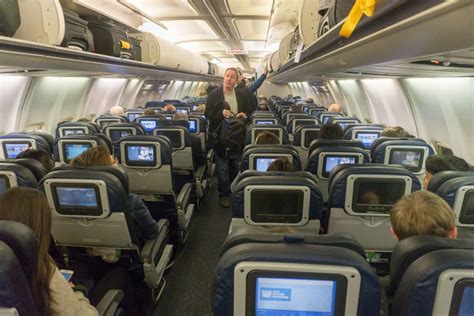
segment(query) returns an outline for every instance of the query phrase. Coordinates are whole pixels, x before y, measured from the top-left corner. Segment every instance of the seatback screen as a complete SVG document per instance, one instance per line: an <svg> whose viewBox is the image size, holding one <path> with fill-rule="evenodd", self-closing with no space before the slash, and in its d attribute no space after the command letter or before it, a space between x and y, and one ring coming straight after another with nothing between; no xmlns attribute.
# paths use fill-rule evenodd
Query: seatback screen
<svg viewBox="0 0 474 316"><path fill-rule="evenodd" d="M278 190L256 189L251 192L251 217L254 222L259 223L299 223L301 220L303 212L303 208L304 192L297 190Z"/></svg>
<svg viewBox="0 0 474 316"><path fill-rule="evenodd" d="M462 205L461 210L459 214L459 222L463 224L474 224L474 190L470 190L465 193L464 197L464 201Z"/></svg>
<svg viewBox="0 0 474 316"><path fill-rule="evenodd" d="M277 159L279 158L267 158L263 157L261 158L256 158L255 160L256 170L259 171L263 171L263 172L267 171L267 170L271 163Z"/></svg>
<svg viewBox="0 0 474 316"><path fill-rule="evenodd" d="M189 120L188 123L188 129L190 133L196 133L197 129L197 121L193 120Z"/></svg>
<svg viewBox="0 0 474 316"><path fill-rule="evenodd" d="M356 132L355 138L363 143L364 148L366 149L370 149L372 144L375 140L376 139L380 137L380 132Z"/></svg>
<svg viewBox="0 0 474 316"><path fill-rule="evenodd" d="M56 209L60 214L65 215L101 216L102 212L101 202L98 199L98 189L94 186L79 186L75 185L71 186L67 185L55 185L54 188L57 205L56 204Z"/></svg>
<svg viewBox="0 0 474 316"><path fill-rule="evenodd" d="M182 144L181 143L181 134L179 130L170 131L168 130L159 130L158 132L157 130L157 135L161 135L167 137L171 142L172 148L181 148Z"/></svg>
<svg viewBox="0 0 474 316"><path fill-rule="evenodd" d="M116 123L120 122L116 120L99 120L99 124L101 129L103 129L108 126L115 123Z"/></svg>
<svg viewBox="0 0 474 316"><path fill-rule="evenodd" d="M270 125L274 124L274 121L270 120L255 120L255 124L266 125Z"/></svg>
<svg viewBox="0 0 474 316"><path fill-rule="evenodd" d="M23 142L19 142L11 143L3 141L3 147L5 155L7 159L16 159L19 154L24 151L30 148L31 148L31 143L27 141Z"/></svg>
<svg viewBox="0 0 474 316"><path fill-rule="evenodd" d="M395 149L390 152L389 164L394 164L401 165L407 169L413 172L419 172L422 168L423 163L424 153L423 149Z"/></svg>
<svg viewBox="0 0 474 316"><path fill-rule="evenodd" d="M391 207L400 199L404 196L406 183L404 179L379 179L362 178L354 180L354 186L352 208L356 213L366 213L389 214Z"/></svg>
<svg viewBox="0 0 474 316"><path fill-rule="evenodd" d="M320 131L319 129L317 130L309 130L303 131L304 135L304 144L305 148L309 148L310 145L312 141L319 138L320 136Z"/></svg>
<svg viewBox="0 0 474 316"><path fill-rule="evenodd" d="M324 167L322 173L324 177L328 177L330 172L331 172L334 167L341 164L353 164L358 162L357 157L355 156L344 156L328 155L324 157L324 161L323 163Z"/></svg>
<svg viewBox="0 0 474 316"><path fill-rule="evenodd" d="M8 178L4 175L0 175L0 195L4 193L4 192L10 188L10 184Z"/></svg>
<svg viewBox="0 0 474 316"><path fill-rule="evenodd" d="M133 134L132 130L128 129L121 130L113 129L111 130L110 131L110 136L112 140L113 141L117 141L121 139L122 138L127 137L133 135Z"/></svg>
<svg viewBox="0 0 474 316"><path fill-rule="evenodd" d="M128 166L145 166L154 167L156 164L156 147L152 145L132 145L128 144L126 147L126 162Z"/></svg>
<svg viewBox="0 0 474 316"><path fill-rule="evenodd" d="M460 316L469 315L474 315L474 278L466 278L458 281L455 286L453 292L449 313L449 315L462 315Z"/></svg>
<svg viewBox="0 0 474 316"><path fill-rule="evenodd" d="M136 119L135 118L143 114L139 113L129 113L128 112L127 117L130 122L132 122Z"/></svg>
<svg viewBox="0 0 474 316"><path fill-rule="evenodd" d="M149 120L142 119L139 123L141 124L147 133L151 133L154 128L156 128L157 124L157 121L155 120Z"/></svg>
<svg viewBox="0 0 474 316"><path fill-rule="evenodd" d="M64 143L63 145L65 157L65 162L68 163L73 159L78 156L92 147L92 143L78 143L74 142L76 143Z"/></svg>
<svg viewBox="0 0 474 316"><path fill-rule="evenodd" d="M256 281L255 310L255 315L263 316L278 315L335 315L336 289L337 285L335 280L324 280L291 278L275 278L257 277Z"/></svg>
<svg viewBox="0 0 474 316"><path fill-rule="evenodd" d="M64 129L62 130L63 136L83 135L85 135L86 134L84 130L85 129L79 128L81 129L74 129L70 128L72 129Z"/></svg>

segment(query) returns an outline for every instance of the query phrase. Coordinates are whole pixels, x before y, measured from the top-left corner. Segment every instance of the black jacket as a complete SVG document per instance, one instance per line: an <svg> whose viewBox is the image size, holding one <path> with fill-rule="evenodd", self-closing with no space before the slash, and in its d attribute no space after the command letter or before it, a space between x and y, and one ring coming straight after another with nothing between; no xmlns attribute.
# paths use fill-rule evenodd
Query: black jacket
<svg viewBox="0 0 474 316"><path fill-rule="evenodd" d="M223 108L220 103L221 101L225 100L224 94L222 85L211 91L207 98L205 114L209 122L209 128L212 133L220 124L224 119L222 112ZM238 89L235 89L236 97L238 105L238 113L243 112L250 116L251 110L251 103L250 98L248 94Z"/></svg>

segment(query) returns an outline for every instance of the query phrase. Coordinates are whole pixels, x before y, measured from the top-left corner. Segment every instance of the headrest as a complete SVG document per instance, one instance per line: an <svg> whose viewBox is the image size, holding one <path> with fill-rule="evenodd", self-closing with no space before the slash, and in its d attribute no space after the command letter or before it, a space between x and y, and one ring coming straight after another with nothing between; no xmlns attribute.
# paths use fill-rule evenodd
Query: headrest
<svg viewBox="0 0 474 316"><path fill-rule="evenodd" d="M290 119L287 124L287 129L289 133L293 133L295 132L293 128L294 127L295 129L301 126L310 126L314 127L315 126L319 126L319 122L318 120L314 118L306 117L300 118L302 117L296 117ZM299 120L297 121L295 123L295 120Z"/></svg>
<svg viewBox="0 0 474 316"><path fill-rule="evenodd" d="M403 176L411 178L412 185L410 193L421 189L420 183L417 177L411 172L400 166L376 164L361 164L357 165L349 164L344 164L336 167L331 173L329 179L329 198L328 202L331 207L344 208L345 206L347 181L350 176L363 174L379 176L383 175L388 177L393 176Z"/></svg>
<svg viewBox="0 0 474 316"><path fill-rule="evenodd" d="M252 111L251 117L252 119L258 117L268 117L275 118L277 117L275 113L270 111L254 111L253 113Z"/></svg>
<svg viewBox="0 0 474 316"><path fill-rule="evenodd" d="M454 208L455 200L458 193L461 193L457 191L462 187L469 186L474 187L474 174L470 174L463 177L459 177L451 179L447 181L440 186L435 193L447 201L450 206Z"/></svg>
<svg viewBox="0 0 474 316"><path fill-rule="evenodd" d="M88 122L65 122L57 125L56 129L55 138L57 139L61 137L60 132L60 128L66 129L70 128L72 129L75 127L83 128L85 129L87 134L89 135L93 135L101 132L99 128L96 124ZM69 135L64 135L67 136Z"/></svg>
<svg viewBox="0 0 474 316"><path fill-rule="evenodd" d="M292 163L296 171L301 171L301 162L298 153L295 148L291 145L246 145L241 156L240 166L240 170L246 170L250 169L252 163L251 159L253 154L254 155L265 157L266 154L268 157L278 155L290 155L292 159ZM256 170L256 166L254 166L255 171Z"/></svg>
<svg viewBox="0 0 474 316"><path fill-rule="evenodd" d="M413 262L414 262L419 258L428 253L439 250L448 249L463 249L474 250L474 241L467 239L459 239L455 240L437 236L413 236L404 239L399 242L393 252L390 265L390 272L391 288L394 293L398 289L400 282L405 272Z"/></svg>
<svg viewBox="0 0 474 316"><path fill-rule="evenodd" d="M436 193L440 186L444 184L446 182L452 179L460 177L474 176L474 171L442 171L435 174L430 181L428 186L428 190L432 192Z"/></svg>
<svg viewBox="0 0 474 316"><path fill-rule="evenodd" d="M145 104L145 108L158 107L162 107L166 105L168 103L161 101L147 101Z"/></svg>
<svg viewBox="0 0 474 316"><path fill-rule="evenodd" d="M277 124L269 125L252 124L247 127L245 142L246 145L251 144L252 144L252 133L253 133L257 132L254 137L257 137L258 132L257 131L263 130L267 130L271 131L274 130L278 130L281 132L282 138L282 143L285 144L289 144L289 142L288 133L286 129L287 128L282 125Z"/></svg>
<svg viewBox="0 0 474 316"><path fill-rule="evenodd" d="M431 252L421 257L412 263L405 272L399 286L394 300L392 306L392 315L448 315L451 304L447 303L454 300L453 293L457 287L452 280L454 275L461 281L463 279L472 279L472 273L474 270L473 249L445 249ZM445 311L434 310L435 302L438 308L442 309ZM446 292L437 294L438 290L443 291L443 287ZM440 294L439 300L437 303L435 298ZM447 285L452 291L446 290ZM444 273L449 273L442 278L441 278ZM462 275L463 270L467 271ZM469 304L472 302L465 302Z"/></svg>
<svg viewBox="0 0 474 316"><path fill-rule="evenodd" d="M213 286L213 315L218 316L229 315L233 315L234 297L234 271L237 264L244 262L266 262L313 265L327 265L345 267L351 267L358 271L361 280L359 296L357 315L379 315L380 309L381 290L379 282L376 275L373 270L363 257L358 253L351 250L336 246L305 244L280 243L276 244L260 243L246 243L237 245L229 249L220 259L217 265L216 274Z"/></svg>
<svg viewBox="0 0 474 316"><path fill-rule="evenodd" d="M156 136L146 135L140 136L136 136L130 136L123 138L116 143L114 152L118 161L121 161L122 156L121 149L121 144L125 142L146 142L157 143L160 145L161 165L172 165L172 150L171 143L166 139L160 136Z"/></svg>
<svg viewBox="0 0 474 316"><path fill-rule="evenodd" d="M327 116L331 117L336 116L340 117L344 117L342 113L338 112L334 112L324 111L316 114L319 119L320 119L322 125L323 124L324 126L323 117L323 116Z"/></svg>
<svg viewBox="0 0 474 316"><path fill-rule="evenodd" d="M316 140L312 141L309 147L309 151L310 153L320 147L336 146L357 147L364 149L363 144L361 141L349 140L338 140L318 139L314 139Z"/></svg>
<svg viewBox="0 0 474 316"><path fill-rule="evenodd" d="M325 167L324 163L320 163L321 155L325 155L329 153L341 153L341 156L348 154L348 155L361 156L362 158L361 163L370 163L370 158L366 151L360 148L356 147L340 146L342 147L330 146L326 146L324 147L320 147L310 152L308 160L307 170L313 174L318 174L320 178L324 176L322 174ZM358 163L357 159L354 163ZM322 170L318 170L320 166Z"/></svg>
<svg viewBox="0 0 474 316"><path fill-rule="evenodd" d="M280 171L264 172L253 170L245 170L241 172L236 176L236 180L234 181L236 185L242 180L249 177L262 176L291 176L308 179L308 180L316 182L315 176L310 173L305 171L285 172Z"/></svg>
<svg viewBox="0 0 474 316"><path fill-rule="evenodd" d="M280 244L289 243L320 245L325 245L339 247L349 249L361 255L362 259L366 257L365 250L355 238L355 237L349 234L312 235L306 235L302 236L295 234L268 233L262 234L254 233L256 231L249 227L243 227L228 235L221 249L221 256L228 250L240 244L255 243Z"/></svg>
<svg viewBox="0 0 474 316"><path fill-rule="evenodd" d="M316 129L320 130L321 126L322 125L309 125L301 124L303 125L298 125L293 132L294 138L292 143L296 146L302 146L303 148L303 135L304 131ZM319 133L315 134L317 135L312 135L319 137ZM313 140L317 139L315 138L310 141L310 144ZM309 140L305 140L306 143Z"/></svg>
<svg viewBox="0 0 474 316"><path fill-rule="evenodd" d="M164 105L168 104L171 104L176 106L180 106L183 105L181 101L182 100L172 99L167 99L163 101L166 104Z"/></svg>
<svg viewBox="0 0 474 316"><path fill-rule="evenodd" d="M382 126L378 125L372 125L358 124L356 125L347 125L344 131L344 139L349 140L353 139L352 138L353 131L362 130L366 130L383 131L384 128Z"/></svg>
<svg viewBox="0 0 474 316"><path fill-rule="evenodd" d="M96 116L95 122L99 122L101 120L119 120L124 123L128 122L127 118L123 116L115 115L101 115L97 117Z"/></svg>
<svg viewBox="0 0 474 316"><path fill-rule="evenodd" d="M39 183L42 178L48 173L42 164L42 163L34 159L28 158L23 158L19 159L13 159L5 160L5 162L11 163L15 163L21 165L25 167L32 172L36 179L38 183Z"/></svg>
<svg viewBox="0 0 474 316"><path fill-rule="evenodd" d="M303 186L310 189L309 219L320 219L322 215L323 204L321 193L315 181L308 176L302 176L302 173L297 172L295 173L287 173L273 172L266 175L262 175L243 177L236 185L234 189L233 204L232 210L233 212L233 217L241 218L244 217L244 204L245 188L250 185L255 186Z"/></svg>
<svg viewBox="0 0 474 316"><path fill-rule="evenodd" d="M14 221L6 221L2 220L0 223L0 240L9 246L15 254L27 279L31 279L33 273L36 269L38 258L38 241L33 231L27 226L21 223Z"/></svg>
<svg viewBox="0 0 474 316"><path fill-rule="evenodd" d="M112 143L110 139L107 135L99 134L93 135L75 135L67 136L56 139L54 146L54 161L60 161L60 152L64 150L59 146L59 142L64 143L70 141L74 142L87 141L93 141L98 145L96 146L103 145L109 149L110 153L113 153L113 148ZM64 152L63 155L67 155Z"/></svg>
<svg viewBox="0 0 474 316"><path fill-rule="evenodd" d="M15 163L4 162L0 161L0 171L8 171L13 172L16 176L16 180L19 187L28 187L38 189L38 182L35 176L32 171L31 171L26 167L22 165Z"/></svg>
<svg viewBox="0 0 474 316"><path fill-rule="evenodd" d="M42 137L47 143L49 145L49 149L50 149L49 153L52 153L53 151L53 150L55 139L53 136L47 133L43 132L29 132L28 134Z"/></svg>
<svg viewBox="0 0 474 316"><path fill-rule="evenodd" d="M428 146L424 140L420 138L400 137L380 137L373 142L371 149L371 156L374 162L375 159L383 161L383 156L384 158L386 143L384 146L379 148L382 145L387 142L391 145L398 145L417 146L421 146L426 145ZM430 147L430 154L431 156L433 151Z"/></svg>
<svg viewBox="0 0 474 316"><path fill-rule="evenodd" d="M184 147L190 147L191 145L191 135L187 127L172 125L170 126L162 127L158 127L153 129L152 134L156 136L165 136L169 138L170 138L173 148L177 145L177 139L176 141L176 145L175 142L170 136L171 133L180 134L184 134ZM182 144L181 140L179 140L179 143Z"/></svg>
<svg viewBox="0 0 474 316"><path fill-rule="evenodd" d="M50 146L49 145L47 141L41 136L22 133L11 133L4 135L0 135L0 140L20 139L23 140L35 140L36 144L36 149L44 151L50 154L51 154Z"/></svg>
<svg viewBox="0 0 474 316"><path fill-rule="evenodd" d="M78 180L82 179L93 180L100 180L104 181L107 187L107 194L111 211L124 211L128 206L128 186L124 187L123 183L124 179L118 178L113 170L116 167L94 167L92 168L103 169L100 171L89 168L85 169L62 170L58 170L48 173L43 179L40 184L41 190L45 191L44 185L47 180L59 179Z"/></svg>
<svg viewBox="0 0 474 316"><path fill-rule="evenodd" d="M103 133L110 136L110 131L114 129L127 128L133 128L136 132L135 136L136 135L145 135L145 132L143 128L140 124L133 122L127 123L129 122L125 123L114 123L109 125L104 128Z"/></svg>

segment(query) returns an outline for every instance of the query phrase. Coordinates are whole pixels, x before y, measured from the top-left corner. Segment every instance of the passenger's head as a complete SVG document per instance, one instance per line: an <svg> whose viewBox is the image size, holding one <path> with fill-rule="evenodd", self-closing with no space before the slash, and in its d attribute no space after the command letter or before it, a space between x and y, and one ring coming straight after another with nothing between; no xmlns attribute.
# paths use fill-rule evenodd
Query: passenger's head
<svg viewBox="0 0 474 316"><path fill-rule="evenodd" d="M81 122L88 123L92 122L92 120L88 118L84 117L80 118L77 120L77 122Z"/></svg>
<svg viewBox="0 0 474 316"><path fill-rule="evenodd" d="M341 126L335 123L330 123L323 125L320 130L320 139L337 140L342 140L344 135L344 134L343 130Z"/></svg>
<svg viewBox="0 0 474 316"><path fill-rule="evenodd" d="M413 137L411 134L406 131L403 127L397 126L389 126L384 129L381 134L381 137Z"/></svg>
<svg viewBox="0 0 474 316"><path fill-rule="evenodd" d="M266 131L262 131L264 132L259 133L255 140L255 144L280 144L279 138L273 133Z"/></svg>
<svg viewBox="0 0 474 316"><path fill-rule="evenodd" d="M302 109L302 105L300 104L292 104L291 106L290 104L289 112L294 112L298 113L303 112Z"/></svg>
<svg viewBox="0 0 474 316"><path fill-rule="evenodd" d="M143 114L144 115L149 116L153 116L157 114L155 110L151 108L146 108Z"/></svg>
<svg viewBox="0 0 474 316"><path fill-rule="evenodd" d="M315 103L313 102L315 101L311 98L307 98L306 101L306 103L311 104Z"/></svg>
<svg viewBox="0 0 474 316"><path fill-rule="evenodd" d="M51 155L46 152L41 150L31 149L27 149L19 154L16 158L18 159L23 158L28 158L33 159L38 161L43 165L47 172L50 172L54 167L54 162L51 157Z"/></svg>
<svg viewBox="0 0 474 316"><path fill-rule="evenodd" d="M431 192L425 191L417 191L400 199L392 208L390 214L390 219L393 233L398 240L402 240L409 237L417 235L429 235L445 237L452 239L457 239L457 230L454 221L454 215L452 210L446 202L442 198Z"/></svg>
<svg viewBox="0 0 474 316"><path fill-rule="evenodd" d="M336 103L333 103L328 106L328 111L331 112L335 112L340 113L342 112L342 108L341 105L340 105Z"/></svg>
<svg viewBox="0 0 474 316"><path fill-rule="evenodd" d="M187 113L183 112L176 111L178 112L175 112L173 116L173 120L186 120L187 122L188 118L188 117Z"/></svg>
<svg viewBox="0 0 474 316"><path fill-rule="evenodd" d="M281 158L275 160L268 166L267 171L278 171L291 172L295 171L293 164L285 157L281 157Z"/></svg>
<svg viewBox="0 0 474 316"><path fill-rule="evenodd" d="M236 68L230 67L225 70L223 84L224 90L229 92L234 88L237 83L238 79L238 71Z"/></svg>
<svg viewBox="0 0 474 316"><path fill-rule="evenodd" d="M46 198L42 192L34 189L22 187L15 187L6 191L0 198L0 220L5 220L19 222L31 228L35 235L38 243L38 264L33 271L30 286L36 305L40 311L40 315L52 315L50 304L51 296L49 287L49 283L54 271L54 263L48 252L51 233L51 212Z"/></svg>
<svg viewBox="0 0 474 316"><path fill-rule="evenodd" d="M468 163L463 159L459 157L452 155L435 155L433 156L429 156L426 160L426 172L423 181L423 188L428 190L428 186L433 176L439 172L444 171L469 171L470 167Z"/></svg>
<svg viewBox="0 0 474 316"><path fill-rule="evenodd" d="M194 108L194 111L201 112L205 112L205 108L206 108L205 104L200 104Z"/></svg>
<svg viewBox="0 0 474 316"><path fill-rule="evenodd" d="M110 112L109 110L110 115L116 116L120 116L124 115L124 110L121 106L115 105L117 106L113 106L110 110Z"/></svg>
<svg viewBox="0 0 474 316"><path fill-rule="evenodd" d="M170 104L166 104L163 108L163 111L169 111L173 112L176 111L176 107L174 105Z"/></svg>
<svg viewBox="0 0 474 316"><path fill-rule="evenodd" d="M117 163L114 158L109 151L107 147L103 145L98 145L100 146L92 147L80 155L73 159L70 164L74 167L81 167L102 166L111 166Z"/></svg>

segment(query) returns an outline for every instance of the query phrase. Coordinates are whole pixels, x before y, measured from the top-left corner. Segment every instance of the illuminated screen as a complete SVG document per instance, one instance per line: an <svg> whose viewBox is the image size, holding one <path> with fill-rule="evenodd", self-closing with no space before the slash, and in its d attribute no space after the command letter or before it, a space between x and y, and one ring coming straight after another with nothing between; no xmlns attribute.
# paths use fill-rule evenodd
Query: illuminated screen
<svg viewBox="0 0 474 316"><path fill-rule="evenodd" d="M110 136L112 140L113 141L117 141L121 139L122 138L127 137L133 135L133 133L130 129L120 130L112 129L114 130L110 130Z"/></svg>
<svg viewBox="0 0 474 316"><path fill-rule="evenodd" d="M173 118L173 116L165 115L166 120L172 120Z"/></svg>
<svg viewBox="0 0 474 316"><path fill-rule="evenodd" d="M274 121L270 120L255 120L255 124L267 125L271 125L274 124Z"/></svg>
<svg viewBox="0 0 474 316"><path fill-rule="evenodd" d="M100 204L97 198L98 194L95 187L73 186L54 186L57 204L57 209L60 214L69 215L82 215L99 216L102 212Z"/></svg>
<svg viewBox="0 0 474 316"><path fill-rule="evenodd" d="M188 109L184 108L180 108L175 110L178 112L186 113L187 114L188 113Z"/></svg>
<svg viewBox="0 0 474 316"><path fill-rule="evenodd" d="M12 143L8 143L4 142L3 145L5 154L7 159L15 159L22 152L30 148L32 143L28 142Z"/></svg>
<svg viewBox="0 0 474 316"><path fill-rule="evenodd" d="M323 176L328 177L330 172L331 172L334 167L341 164L353 164L357 162L357 157L345 156L327 156L325 157L324 158L324 165Z"/></svg>
<svg viewBox="0 0 474 316"><path fill-rule="evenodd" d="M376 139L380 137L380 132L356 132L356 139L362 142L365 149L370 149L372 144Z"/></svg>
<svg viewBox="0 0 474 316"><path fill-rule="evenodd" d="M188 129L190 133L196 133L197 129L196 122L197 124L197 122L193 120L189 120L188 123Z"/></svg>
<svg viewBox="0 0 474 316"><path fill-rule="evenodd" d="M335 117L338 117L336 116L331 116L325 115L324 117L323 115L322 122L323 125L327 124L329 120Z"/></svg>
<svg viewBox="0 0 474 316"><path fill-rule="evenodd" d="M409 149L405 150L392 150L390 154L389 164L394 164L401 165L409 170L413 172L417 172L421 170L423 161L423 150Z"/></svg>
<svg viewBox="0 0 474 316"><path fill-rule="evenodd" d="M139 122L143 127L147 133L151 133L154 128L156 128L157 124L156 120L140 120L140 122Z"/></svg>
<svg viewBox="0 0 474 316"><path fill-rule="evenodd" d="M93 146L89 143L64 143L64 147L65 159L67 163L84 152L91 148Z"/></svg>
<svg viewBox="0 0 474 316"><path fill-rule="evenodd" d="M127 117L130 122L132 122L136 119L135 118L143 114L139 113L129 113L128 112Z"/></svg>
<svg viewBox="0 0 474 316"><path fill-rule="evenodd" d="M259 171L263 171L263 172L267 171L267 170L271 163L277 159L279 158L257 158L255 159L256 163L256 170Z"/></svg>
<svg viewBox="0 0 474 316"><path fill-rule="evenodd" d="M156 167L156 147L153 145L142 145L136 144L138 145L126 145L126 162L128 166L135 166L152 167Z"/></svg>
<svg viewBox="0 0 474 316"><path fill-rule="evenodd" d="M64 136L79 135L85 135L84 129L63 129L62 132Z"/></svg>
<svg viewBox="0 0 474 316"><path fill-rule="evenodd" d="M352 206L355 212L362 213L389 213L392 206L400 199L404 196L406 183L403 179L373 179L368 178L364 179L356 179L354 182L354 186Z"/></svg>
<svg viewBox="0 0 474 316"><path fill-rule="evenodd" d="M256 281L255 310L255 315L262 316L284 315L291 316L335 315L336 291L337 283L333 280L301 279L303 278L277 278L257 277Z"/></svg>
<svg viewBox="0 0 474 316"><path fill-rule="evenodd" d="M304 196L302 191L278 191L259 189L251 191L251 217L254 222L261 223L297 223L301 221L303 210L303 198Z"/></svg>
<svg viewBox="0 0 474 316"><path fill-rule="evenodd" d="M449 313L449 315L456 315L460 316L469 315L474 315L474 278L466 278L458 281L455 286L452 297Z"/></svg>
<svg viewBox="0 0 474 316"><path fill-rule="evenodd" d="M9 181L5 175L0 175L0 195L4 192L10 188L10 186Z"/></svg>

